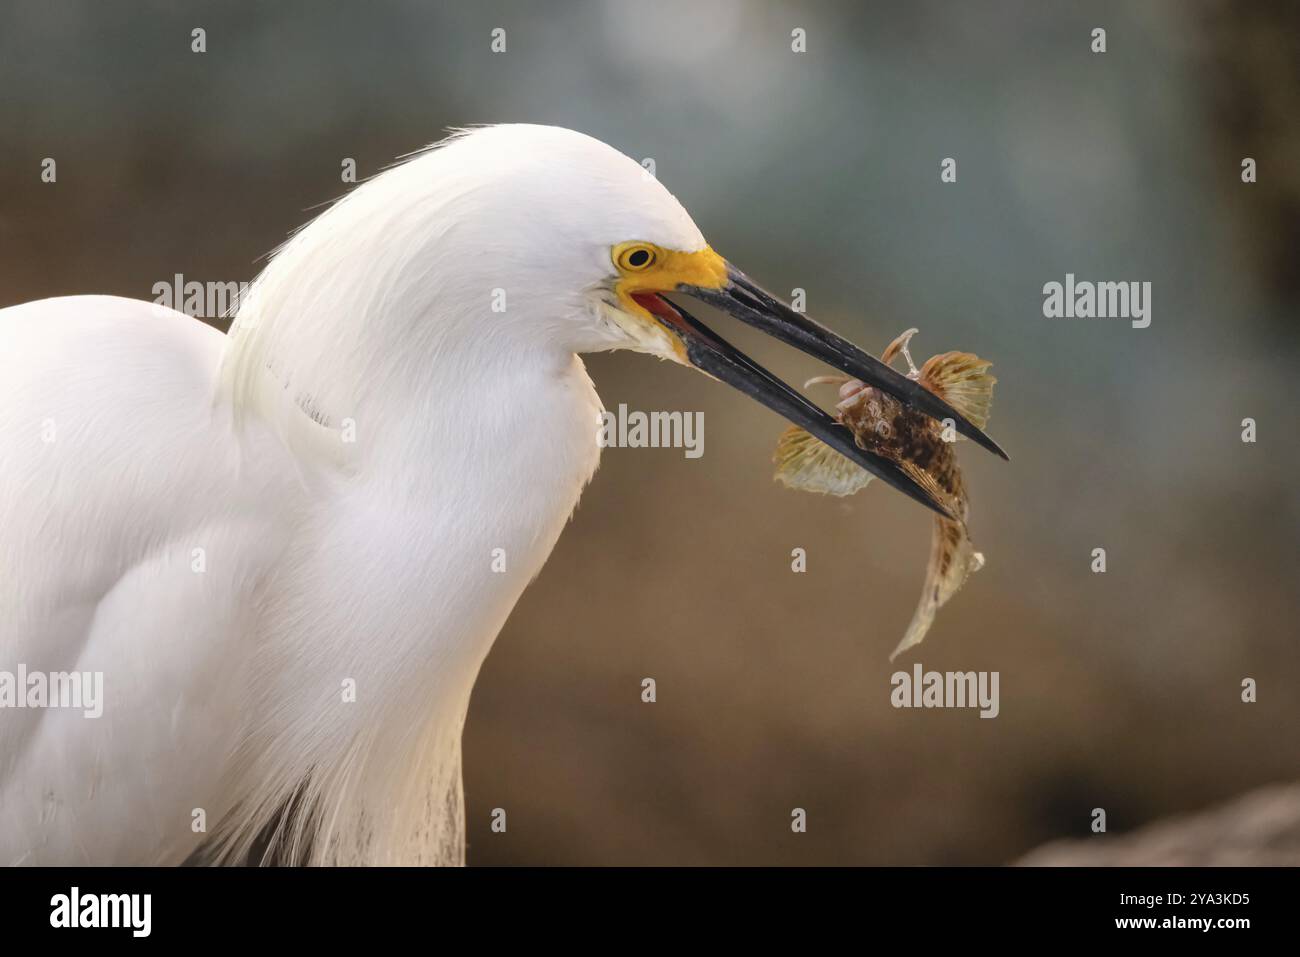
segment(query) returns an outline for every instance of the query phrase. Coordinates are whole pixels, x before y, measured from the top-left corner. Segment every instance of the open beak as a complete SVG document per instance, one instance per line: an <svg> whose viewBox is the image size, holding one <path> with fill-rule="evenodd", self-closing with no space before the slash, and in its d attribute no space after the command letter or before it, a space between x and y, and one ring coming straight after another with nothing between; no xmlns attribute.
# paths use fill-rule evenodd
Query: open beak
<svg viewBox="0 0 1300 957"><path fill-rule="evenodd" d="M890 460L858 447L850 430L716 334L687 311L656 294L634 294L634 299L681 339L689 362L704 372L735 387L802 428L888 484L945 517L954 518L927 491ZM728 281L720 288L680 285L677 291L700 299L844 372L896 397L905 405L940 420L951 419L957 431L1006 460L1007 454L989 437L938 396L771 295L733 266L727 265Z"/></svg>

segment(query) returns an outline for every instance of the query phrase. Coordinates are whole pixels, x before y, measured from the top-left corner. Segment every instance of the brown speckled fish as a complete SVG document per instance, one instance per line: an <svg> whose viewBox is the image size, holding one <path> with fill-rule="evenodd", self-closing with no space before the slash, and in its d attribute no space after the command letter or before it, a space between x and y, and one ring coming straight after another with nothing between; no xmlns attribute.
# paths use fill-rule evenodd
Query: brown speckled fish
<svg viewBox="0 0 1300 957"><path fill-rule="evenodd" d="M943 423L906 407L892 396L847 376L828 376L810 380L805 387L815 384L838 384L840 397L835 417L853 432L857 446L892 460L957 520L935 516L925 586L907 631L889 659L922 642L938 610L984 562L982 554L974 550L967 531L968 498L956 457L956 431ZM906 347L917 329L910 329L893 341L880 358L889 364L901 353L909 365L909 377L944 400L981 430L988 422L995 378L987 373L991 363L967 352L949 352L931 357L918 372ZM799 427L791 427L780 437L775 454L776 478L790 488L842 496L853 494L866 485L873 476Z"/></svg>

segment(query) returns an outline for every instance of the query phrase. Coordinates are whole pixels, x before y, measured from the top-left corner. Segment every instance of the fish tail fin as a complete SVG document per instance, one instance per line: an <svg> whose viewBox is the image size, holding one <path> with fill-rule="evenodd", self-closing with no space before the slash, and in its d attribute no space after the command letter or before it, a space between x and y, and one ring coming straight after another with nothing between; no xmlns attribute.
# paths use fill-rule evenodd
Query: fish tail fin
<svg viewBox="0 0 1300 957"><path fill-rule="evenodd" d="M971 353L948 352L929 358L921 369L919 383L946 401L978 428L985 428L990 417L993 386L998 380L987 371L993 364Z"/></svg>
<svg viewBox="0 0 1300 957"><path fill-rule="evenodd" d="M976 552L964 526L958 523L936 517L933 528L930 554L923 591L905 635L889 657L891 662L902 652L921 643L932 624L938 610L959 590L969 575L984 566L983 553Z"/></svg>
<svg viewBox="0 0 1300 957"><path fill-rule="evenodd" d="M854 494L871 481L871 474L810 434L807 430L797 427L789 427L780 437L774 455L776 480L793 489L842 496Z"/></svg>

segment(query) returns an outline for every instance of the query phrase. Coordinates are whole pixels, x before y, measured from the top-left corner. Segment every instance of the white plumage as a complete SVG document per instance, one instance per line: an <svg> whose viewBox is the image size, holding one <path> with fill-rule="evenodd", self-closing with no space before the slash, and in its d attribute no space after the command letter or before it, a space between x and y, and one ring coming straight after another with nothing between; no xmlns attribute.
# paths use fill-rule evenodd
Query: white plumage
<svg viewBox="0 0 1300 957"><path fill-rule="evenodd" d="M679 359L664 328L619 309L609 248L632 239L691 253L706 244L682 206L634 161L581 134L545 127L503 125L462 135L367 182L293 236L253 285L230 336L151 303L98 296L43 300L0 312L0 668L104 672L104 714L96 720L68 710L0 710L0 863L179 863L208 838L221 860L242 859L269 825L281 825L281 858L316 863L461 863L464 853L459 740L475 675L517 597L541 567L597 464L598 399L577 353L625 346ZM200 809L210 833L193 829Z"/></svg>
<svg viewBox="0 0 1300 957"><path fill-rule="evenodd" d="M892 462L857 444L843 426L746 357L661 293L694 295L935 417L945 417L993 452L1001 449L947 403L768 293L714 252L679 203L636 162L585 135L543 126L498 126L459 135L360 186L290 239L254 283L228 336L153 303L102 297L53 298L0 312L0 863L178 863L203 846L206 858L240 862L264 844L276 860L317 863L462 863L465 852L459 742L472 687L483 659L523 589L541 568L597 464L600 403L578 354L626 347L695 366L765 404L891 486L942 513L932 494ZM3 707L6 671L103 673L103 714Z"/></svg>

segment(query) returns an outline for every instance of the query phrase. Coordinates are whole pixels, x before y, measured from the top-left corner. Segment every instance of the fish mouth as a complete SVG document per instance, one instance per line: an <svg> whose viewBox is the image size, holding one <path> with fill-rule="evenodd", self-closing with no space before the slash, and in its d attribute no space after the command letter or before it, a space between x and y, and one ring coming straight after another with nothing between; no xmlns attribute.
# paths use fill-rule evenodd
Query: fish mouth
<svg viewBox="0 0 1300 957"><path fill-rule="evenodd" d="M654 291L631 292L633 300L682 341L687 360L697 369L733 387L790 421L894 488L943 517L955 521L954 515L893 461L859 446L850 430L706 326L677 303ZM897 397L902 403L934 416L952 419L960 432L964 418L939 398L897 372L772 298L781 309L769 308L737 284L734 308L723 304L724 291L682 288L678 290L719 306L752 325ZM991 439L984 438L994 451L1006 457ZM983 433L967 422L967 427L982 437ZM917 392L933 401L914 398Z"/></svg>

